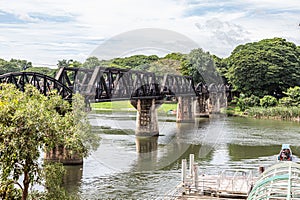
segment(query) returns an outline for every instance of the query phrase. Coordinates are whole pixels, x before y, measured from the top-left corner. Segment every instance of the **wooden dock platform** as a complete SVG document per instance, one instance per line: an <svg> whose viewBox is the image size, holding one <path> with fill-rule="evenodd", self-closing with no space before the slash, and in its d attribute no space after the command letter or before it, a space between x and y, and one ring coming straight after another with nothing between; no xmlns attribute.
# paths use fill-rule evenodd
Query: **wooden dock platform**
<svg viewBox="0 0 300 200"><path fill-rule="evenodd" d="M190 155L189 169L187 169L187 163L186 159L182 159L182 172L181 183L176 188L176 189L166 194L164 199L184 200L219 199L227 200L228 199L271 200L300 200L300 165L291 161L282 161L270 167L265 171L260 169L263 173L258 177L253 176L252 171L246 170L225 170L217 175L198 175L198 166L194 162L194 154Z"/></svg>
<svg viewBox="0 0 300 200"><path fill-rule="evenodd" d="M248 195L257 179L258 178L253 176L252 171L248 170L233 170L229 169L223 171L217 175L198 175L198 165L194 163L194 156L192 153L190 156L189 169L187 167L187 163L186 159L182 159L182 170L181 183L172 191L165 195L165 199L188 199L186 200L200 199L247 199Z"/></svg>

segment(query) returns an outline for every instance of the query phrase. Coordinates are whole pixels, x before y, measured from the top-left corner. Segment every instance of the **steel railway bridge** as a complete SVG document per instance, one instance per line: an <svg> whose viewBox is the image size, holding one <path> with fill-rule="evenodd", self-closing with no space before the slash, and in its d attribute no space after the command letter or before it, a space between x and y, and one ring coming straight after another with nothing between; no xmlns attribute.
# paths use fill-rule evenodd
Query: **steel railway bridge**
<svg viewBox="0 0 300 200"><path fill-rule="evenodd" d="M47 95L53 90L57 90L58 94L65 100L71 101L73 93L79 93L84 96L87 103L113 101L130 100L132 105L137 109L137 134L146 135L154 135L158 134L158 128L156 116L156 108L167 100L176 99L178 103L177 116L177 122L191 121L194 116L195 108L197 113L203 114L214 111L212 107L214 104L220 107L220 104L226 103L226 91L225 86L212 85L208 87L201 83L195 84L192 78L188 76L184 76L168 74L163 76L159 76L151 72L138 71L127 69L96 67L95 69L75 68L64 67L60 68L55 78L42 74L34 72L17 72L0 75L0 83L12 83L23 92L25 84L33 84L42 94Z"/></svg>

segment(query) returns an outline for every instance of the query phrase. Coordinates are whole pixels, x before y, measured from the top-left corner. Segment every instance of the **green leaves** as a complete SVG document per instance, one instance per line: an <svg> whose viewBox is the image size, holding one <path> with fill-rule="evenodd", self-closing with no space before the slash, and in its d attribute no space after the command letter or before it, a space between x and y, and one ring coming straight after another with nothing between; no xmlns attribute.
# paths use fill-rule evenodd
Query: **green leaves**
<svg viewBox="0 0 300 200"><path fill-rule="evenodd" d="M238 46L232 53L228 59L228 64L229 68L226 77L236 90L249 96L252 94L261 97L265 95L281 95L286 89L300 84L300 55L297 45L280 38L275 38L273 39L267 39L256 42Z"/></svg>
<svg viewBox="0 0 300 200"><path fill-rule="evenodd" d="M19 180L21 176L26 175L24 180L23 195L28 190L29 185L40 180L38 175L42 169L37 160L40 156L41 150L50 150L56 146L65 146L69 151L82 156L87 155L89 147L84 146L86 138L90 138L90 127L84 111L84 106L83 99L75 95L77 99L73 110L68 102L62 100L60 96L53 94L47 97L42 95L33 85L25 85L25 92L21 92L12 85L1 85L0 96L0 178L1 182L7 182L11 177L15 181ZM100 140L95 136L95 143Z"/></svg>
<svg viewBox="0 0 300 200"><path fill-rule="evenodd" d="M198 49L193 49L190 53L186 55L182 58L180 72L184 75L192 76L195 83L203 82L209 84L213 83L217 84L222 83L221 77L219 75L215 68L214 63L213 57L211 56L209 52L205 52L200 48Z"/></svg>

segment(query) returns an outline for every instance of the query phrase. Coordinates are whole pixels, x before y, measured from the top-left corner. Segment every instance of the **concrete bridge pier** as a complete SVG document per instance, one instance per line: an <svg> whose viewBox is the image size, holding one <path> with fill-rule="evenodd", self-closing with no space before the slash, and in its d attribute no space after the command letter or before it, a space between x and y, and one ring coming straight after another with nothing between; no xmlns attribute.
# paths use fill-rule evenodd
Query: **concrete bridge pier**
<svg viewBox="0 0 300 200"><path fill-rule="evenodd" d="M136 107L134 104L134 108L135 106L137 110L136 125L136 136L155 136L159 135L158 121L157 114L157 107L161 104L157 104L157 103L155 99L138 99L136 102Z"/></svg>
<svg viewBox="0 0 300 200"><path fill-rule="evenodd" d="M215 114L219 114L221 112L221 108L223 108L227 106L227 100L226 89L224 85L219 85L211 84L209 87L209 92L210 90L209 97L209 113Z"/></svg>
<svg viewBox="0 0 300 200"><path fill-rule="evenodd" d="M201 95L197 97L196 98L194 101L194 113L195 117L209 117L208 108L208 100L207 102L208 98L206 96L202 95Z"/></svg>
<svg viewBox="0 0 300 200"><path fill-rule="evenodd" d="M185 97L179 96L178 98L177 111L177 115L176 122L179 123L189 123L194 122L193 106L193 97Z"/></svg>

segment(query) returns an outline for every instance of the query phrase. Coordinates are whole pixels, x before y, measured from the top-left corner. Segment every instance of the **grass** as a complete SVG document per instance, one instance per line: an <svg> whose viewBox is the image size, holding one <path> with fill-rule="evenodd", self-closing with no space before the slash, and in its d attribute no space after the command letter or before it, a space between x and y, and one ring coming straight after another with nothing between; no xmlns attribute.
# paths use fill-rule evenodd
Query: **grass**
<svg viewBox="0 0 300 200"><path fill-rule="evenodd" d="M106 112L109 111L122 111L127 112L129 111L136 112L136 109L131 105L130 101L117 101L115 102L109 102L95 103L91 104L92 109L94 110ZM167 112L170 110L176 110L177 108L177 104L175 103L166 103L168 104L163 104L158 108L158 112Z"/></svg>
<svg viewBox="0 0 300 200"><path fill-rule="evenodd" d="M118 110L127 109L125 110L131 109L135 109L130 103L130 101L118 101L114 102L108 102L96 103L92 103L91 105L92 109L101 110Z"/></svg>
<svg viewBox="0 0 300 200"><path fill-rule="evenodd" d="M249 116L257 118L263 118L280 119L285 120L300 121L300 108L298 107L282 107L278 106L276 107L270 107L266 108L260 107L253 107L248 109L247 111L249 115Z"/></svg>
<svg viewBox="0 0 300 200"><path fill-rule="evenodd" d="M230 105L227 107L221 110L221 113L226 114L228 116L243 116L244 114L239 108L239 107L234 104L235 105Z"/></svg>
<svg viewBox="0 0 300 200"><path fill-rule="evenodd" d="M247 116L260 119L276 119L285 120L296 121L300 121L300 107L284 107L280 106L264 108L265 107L251 107L245 110L244 112L240 111L239 107L237 106L231 105L233 106L229 106L221 112L226 114L229 116Z"/></svg>

